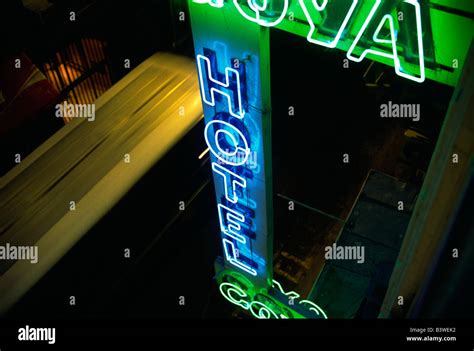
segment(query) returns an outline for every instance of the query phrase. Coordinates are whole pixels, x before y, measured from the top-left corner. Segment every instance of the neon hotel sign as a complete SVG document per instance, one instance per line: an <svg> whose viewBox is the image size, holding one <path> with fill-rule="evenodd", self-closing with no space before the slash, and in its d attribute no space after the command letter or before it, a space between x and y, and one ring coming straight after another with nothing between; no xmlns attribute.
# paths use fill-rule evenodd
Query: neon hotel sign
<svg viewBox="0 0 474 351"><path fill-rule="evenodd" d="M213 156L212 169L215 176L216 190L218 197L218 212L225 258L231 265L252 276L257 276L258 264L252 257L248 242L257 235L253 221L257 205L255 199L250 198L248 190L253 180L253 173L248 166L250 155L258 150L251 150L252 145L249 130L245 125L252 117L244 111L243 96L246 91L242 85L242 78L239 71L230 67L225 67L225 73L221 74L211 67L216 66L210 62L217 58L211 52L206 55L197 54L197 61L203 104L217 108L219 111L207 121L204 133L206 142Z"/></svg>
<svg viewBox="0 0 474 351"><path fill-rule="evenodd" d="M339 28L334 28L336 34L331 38L318 34L316 28L321 19L320 14L324 12L324 22L330 22L334 19L341 17L338 12L333 10L342 3L341 2L325 0L297 0L304 13L310 28L306 39L311 43L331 48L336 48L346 30L351 19L355 16L357 7L369 3L373 4L366 18L347 52L347 59L360 63L369 54L377 55L393 60L396 74L404 78L420 83L425 80L425 73L421 8L418 0L348 0L342 2L345 6L346 14L339 24ZM233 0L233 4L243 17L262 26L271 27L279 25L288 14L290 0ZM417 52L419 75L410 74L404 67L397 50L398 44L398 32L397 27L408 26L416 29L410 34L416 39L404 44L410 46L411 52ZM406 11L414 15L406 16L400 12L395 16L390 12L384 14L372 34L370 32L372 23L378 19L375 13L387 8L391 9L395 8L400 4L411 10ZM374 44L388 45L392 49L388 51L375 48L365 49L360 55L355 54L360 43L369 35ZM224 6L224 0L193 0L193 2L220 8ZM385 37L381 38L380 33L386 24L388 24L390 33L389 38Z"/></svg>
<svg viewBox="0 0 474 351"><path fill-rule="evenodd" d="M252 311L256 305L261 311L253 314L260 318L289 315L268 308L272 303L267 304L266 312L261 302L251 302L256 298L261 299L261 293L271 285L275 288L276 282L271 280L271 252L269 253L271 231L267 222L269 190L266 182L263 140L264 120L269 118L259 79L261 71L258 43L258 31L250 31L243 40L234 41L232 35L242 36L243 34L227 32L225 17L203 15L194 17L193 31L199 80L205 118L205 139L211 153L211 164L216 192L218 213L225 263L225 272L229 273L230 281L221 282L220 291L230 302ZM396 74L416 82L423 82L425 78L423 59L423 50L420 5L416 0L391 0L393 4L402 3L412 7L415 21L417 41L410 40L419 58L419 76L411 75L403 68L397 53L397 38L394 19L390 13L377 15L380 21L376 27L372 24L371 41L393 48L385 52L375 49L366 49L355 56L355 49L363 36L366 41L368 36L366 32L382 2L381 0L371 0L373 4L359 31L347 52L348 59L359 62L369 53L393 59ZM332 17L330 9L334 3L327 0L298 0L311 28L306 39L312 43L332 48L337 46L360 1L356 0L346 0L347 12L333 38L327 39L316 33L313 18L316 12L325 11L325 20ZM289 0L275 1L271 11L266 11L269 1L262 0L234 1L233 4L244 18L266 27L277 26L287 15ZM207 4L215 8L224 7L224 0L192 0L198 4ZM390 39L380 37L381 29L390 27ZM319 316L327 317L315 304L310 309ZM249 167L249 158L256 154L253 164L257 167ZM231 277L236 274L242 277L240 283ZM312 304L304 300L300 304ZM403 23L411 22L407 17ZM249 289L245 288L250 286L258 287Z"/></svg>

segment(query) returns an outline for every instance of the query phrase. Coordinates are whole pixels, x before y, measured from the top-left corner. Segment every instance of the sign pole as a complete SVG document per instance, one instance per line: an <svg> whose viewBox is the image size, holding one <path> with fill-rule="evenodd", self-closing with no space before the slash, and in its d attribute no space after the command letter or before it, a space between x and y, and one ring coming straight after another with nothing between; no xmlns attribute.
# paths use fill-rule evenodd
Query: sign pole
<svg viewBox="0 0 474 351"><path fill-rule="evenodd" d="M269 31L273 14L278 13L280 21L284 12L271 6L263 10L253 4L249 7L238 1L224 3L224 0L190 0L189 5L200 90L205 120L204 136L209 150L215 188L223 256L216 260L216 278L221 294L230 302L248 311L257 318L327 318L323 310L311 301L301 299L297 292L286 292L281 285L273 279L273 208L271 138L270 64ZM251 18L252 10L256 21L247 21L243 17Z"/></svg>

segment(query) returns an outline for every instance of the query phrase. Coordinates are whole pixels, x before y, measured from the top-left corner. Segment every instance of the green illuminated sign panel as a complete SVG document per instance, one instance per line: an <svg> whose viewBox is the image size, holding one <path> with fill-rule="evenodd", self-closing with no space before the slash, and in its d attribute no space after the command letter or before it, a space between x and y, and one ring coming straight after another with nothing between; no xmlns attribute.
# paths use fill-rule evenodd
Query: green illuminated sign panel
<svg viewBox="0 0 474 351"><path fill-rule="evenodd" d="M467 11L465 16L457 14L464 11L443 12L447 6L441 7L436 5L436 1L404 0L238 0L193 0L194 3L210 6L225 11L227 6L233 6L244 19L264 27L272 27L291 32L306 37L309 43L330 48L335 48L345 51L349 61L358 62L369 59L393 66L396 74L405 79L421 83L427 78L454 86L458 78L473 36L474 24ZM444 1L453 7L460 6L454 1Z"/></svg>
<svg viewBox="0 0 474 351"><path fill-rule="evenodd" d="M253 284L249 279L237 272L233 271L223 271L218 275L219 290L223 297L231 303L251 313L255 318L262 319L302 319L306 318L317 319L327 319L327 315L318 305L311 301L302 299L299 294L293 291L286 292L278 281L273 279L271 289L260 289Z"/></svg>

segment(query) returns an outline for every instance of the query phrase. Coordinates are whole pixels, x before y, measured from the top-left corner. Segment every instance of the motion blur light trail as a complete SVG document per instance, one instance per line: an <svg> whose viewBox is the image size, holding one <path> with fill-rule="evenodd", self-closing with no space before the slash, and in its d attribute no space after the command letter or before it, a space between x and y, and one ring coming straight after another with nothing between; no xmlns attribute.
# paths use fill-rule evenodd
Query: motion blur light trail
<svg viewBox="0 0 474 351"><path fill-rule="evenodd" d="M84 119L75 119L59 131L1 179L0 184L1 211L0 224L0 245L37 245L40 258L34 265L24 261L0 261L0 314L4 313L46 273L101 217L105 215L136 182L202 118L202 112L195 66L191 60L168 54L155 54L140 65L111 88L96 101L96 120L90 123Z"/></svg>

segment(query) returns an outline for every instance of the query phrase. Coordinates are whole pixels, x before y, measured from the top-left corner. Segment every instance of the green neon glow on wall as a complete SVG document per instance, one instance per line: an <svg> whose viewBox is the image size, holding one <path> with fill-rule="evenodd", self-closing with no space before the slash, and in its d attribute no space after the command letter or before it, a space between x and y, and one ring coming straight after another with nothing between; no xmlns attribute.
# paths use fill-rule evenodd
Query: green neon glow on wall
<svg viewBox="0 0 474 351"><path fill-rule="evenodd" d="M219 285L219 290L224 298L231 303L251 313L255 318L262 319L280 319L307 318L300 313L294 310L291 306L296 306L306 311L305 315L313 318L326 319L328 318L326 314L318 305L311 301L307 300L300 300L300 295L293 291L285 292L283 288L279 282L273 280L273 290L285 296L285 303L263 289L256 289L252 283L242 275L233 271L226 271L222 275L222 281Z"/></svg>

